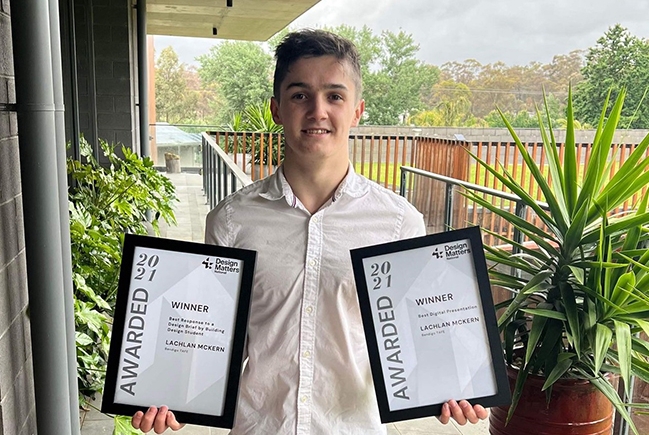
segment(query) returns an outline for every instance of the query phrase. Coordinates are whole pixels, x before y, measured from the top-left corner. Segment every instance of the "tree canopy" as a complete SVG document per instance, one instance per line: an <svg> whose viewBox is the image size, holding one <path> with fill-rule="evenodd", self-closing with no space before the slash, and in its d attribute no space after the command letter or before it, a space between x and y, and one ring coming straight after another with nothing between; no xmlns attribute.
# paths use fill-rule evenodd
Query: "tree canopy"
<svg viewBox="0 0 649 435"><path fill-rule="evenodd" d="M575 114L585 127L595 123L610 88L614 98L623 86L628 92L621 125L633 128L647 128L649 124L649 103L640 104L649 86L649 41L634 36L621 26L613 26L586 52L578 50L554 56L549 63L532 62L527 65L507 65L502 62L483 64L473 58L458 62L448 62L438 66L423 62L418 57L420 47L411 35L404 31L376 33L367 26L359 27L342 25L326 29L353 41L359 50L366 112L360 123L373 125L498 126L504 125L496 108L505 113L515 127L529 127L537 125L536 109L542 105L544 92L551 106L552 121L560 125L564 118L568 86L573 85ZM273 58L270 52L289 31L284 29L264 44L239 41L224 41L212 47L208 53L198 57L199 66L197 70L180 63L175 52L169 47L161 51L156 63L156 105L160 118L169 122L228 123L233 114L264 103L271 97Z"/></svg>
<svg viewBox="0 0 649 435"><path fill-rule="evenodd" d="M225 41L212 47L208 53L197 58L200 64L198 72L203 84L217 84L227 106L224 111L224 119L229 118L232 113L244 110L248 105L261 105L272 96L271 74L272 68L272 56L264 50L260 44L246 41Z"/></svg>
<svg viewBox="0 0 649 435"><path fill-rule="evenodd" d="M161 52L156 62L155 79L156 105L156 111L159 118L164 121L173 123L180 122L183 118L186 107L186 94L187 84L185 76L186 71L184 64L179 63L178 56L172 47L165 47Z"/></svg>
<svg viewBox="0 0 649 435"><path fill-rule="evenodd" d="M439 68L426 64L416 58L419 48L412 36L402 31L398 33L384 31L379 35L375 35L369 27L365 26L360 29L345 25L326 29L354 41L359 52L361 63L361 72L363 76L363 96L366 103L365 116L361 122L365 124L382 125L390 125L403 124L411 114L424 108L423 97L439 79Z"/></svg>
<svg viewBox="0 0 649 435"><path fill-rule="evenodd" d="M618 24L608 29L604 36L598 39L597 44L589 49L586 55L586 61L582 71L584 80L576 86L574 100L575 113L578 119L595 125L600 117L601 110L610 90L612 101L616 98L622 88L626 88L627 92L621 120L621 126L629 128L649 128L649 102L643 100L649 88L649 40L644 40L630 34L627 29Z"/></svg>

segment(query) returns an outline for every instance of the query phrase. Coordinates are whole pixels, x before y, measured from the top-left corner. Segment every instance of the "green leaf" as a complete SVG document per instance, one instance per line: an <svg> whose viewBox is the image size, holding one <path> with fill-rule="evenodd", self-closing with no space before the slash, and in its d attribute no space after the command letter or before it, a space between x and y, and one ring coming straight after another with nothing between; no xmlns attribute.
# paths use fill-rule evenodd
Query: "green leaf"
<svg viewBox="0 0 649 435"><path fill-rule="evenodd" d="M621 374L625 384L626 392L627 396L630 396L630 382L631 360L631 334L629 325L616 320L614 320L616 342Z"/></svg>
<svg viewBox="0 0 649 435"><path fill-rule="evenodd" d="M570 213L566 204L564 194L565 190L564 188L565 184L564 177L561 167L561 163L557 149L557 145L552 127L550 116L550 111L548 105L547 96L544 90L544 101L545 111L549 128L549 138L542 121L541 114L537 108L537 118L546 155L548 159L548 165L553 189L556 194L557 201L559 206L568 217Z"/></svg>
<svg viewBox="0 0 649 435"><path fill-rule="evenodd" d="M526 352L524 365L527 366L532 358L532 355L541 336L545 328L547 318L542 316L535 316L532 321L532 325L530 330L529 335Z"/></svg>
<svg viewBox="0 0 649 435"><path fill-rule="evenodd" d="M533 370L535 372L539 371L541 367L545 367L544 371L551 372L558 359L560 352L563 339L563 322L555 319L548 319L545 333L543 337L541 346L536 355L536 359Z"/></svg>
<svg viewBox="0 0 649 435"><path fill-rule="evenodd" d="M636 376L644 382L649 384L649 363L648 363L637 358L633 357L632 360L631 371L632 375Z"/></svg>
<svg viewBox="0 0 649 435"><path fill-rule="evenodd" d="M91 344L94 343L94 342L91 337L84 333L76 331L75 336L76 346L86 346Z"/></svg>
<svg viewBox="0 0 649 435"><path fill-rule="evenodd" d="M649 336L649 321L642 320L638 319L636 319L635 322L638 326L640 326L645 334Z"/></svg>
<svg viewBox="0 0 649 435"><path fill-rule="evenodd" d="M512 396L512 402L509 409L506 422L507 423L510 421L521 397L523 388L525 383L528 376L529 371L525 369L520 369L515 383L514 390Z"/></svg>
<svg viewBox="0 0 649 435"><path fill-rule="evenodd" d="M113 435L137 435L142 433L133 427L131 423L131 417L123 416L117 416L117 414L114 418L114 426Z"/></svg>
<svg viewBox="0 0 649 435"><path fill-rule="evenodd" d="M564 283L560 283L559 288L561 295L561 300L565 309L565 315L567 318L570 331L572 337L573 345L579 358L581 355L581 329L578 314L577 303L574 291L572 287Z"/></svg>
<svg viewBox="0 0 649 435"><path fill-rule="evenodd" d="M585 201L573 216L573 219L563 239L563 250L564 257L568 258L572 257L573 252L580 246L583 233L587 223L587 216L590 205L590 201Z"/></svg>
<svg viewBox="0 0 649 435"><path fill-rule="evenodd" d="M544 309L538 309L524 308L520 310L522 311L535 316L539 316L565 321L567 320L566 316L562 313L556 311Z"/></svg>
<svg viewBox="0 0 649 435"><path fill-rule="evenodd" d="M578 283L583 285L585 276L583 268L575 266L576 265L570 265L572 266L568 266Z"/></svg>
<svg viewBox="0 0 649 435"><path fill-rule="evenodd" d="M518 149L521 156L524 160L528 169L543 193L545 200L549 206L558 230L565 233L567 226L568 216L564 214L566 210L562 210L555 196L538 166L518 137L511 124L505 118L504 121ZM526 205L532 206L532 203Z"/></svg>
<svg viewBox="0 0 649 435"><path fill-rule="evenodd" d="M528 298L529 294L549 284L545 281L554 274L550 271L546 271L538 274L530 279L523 289L517 295L512 303L501 316L498 323L500 328L520 307L523 302Z"/></svg>
<svg viewBox="0 0 649 435"><path fill-rule="evenodd" d="M552 371L547 377L545 382L541 390L544 391L550 387L560 378L565 374L572 365L572 359L564 359L559 361Z"/></svg>
<svg viewBox="0 0 649 435"><path fill-rule="evenodd" d="M523 187L515 181L512 177L508 177L503 175L493 168L487 163L469 151L467 151L477 162L521 199L524 204L529 207L547 224L551 226L557 226L552 219L541 206L540 203L530 196Z"/></svg>
<svg viewBox="0 0 649 435"><path fill-rule="evenodd" d="M625 181L626 176L641 160L641 159L646 161L645 154L649 146L649 135L646 135L642 141L640 142L629 156L625 158L624 162L609 182L609 185L616 185ZM641 164L640 167L645 167L647 164Z"/></svg>
<svg viewBox="0 0 649 435"><path fill-rule="evenodd" d="M553 239L551 235L536 226L517 216L491 203L476 195L468 193L467 195L470 199L511 223L535 243L548 252L555 253L558 257L560 254L557 250L548 240L558 243Z"/></svg>
<svg viewBox="0 0 649 435"><path fill-rule="evenodd" d="M574 117L573 113L572 98L572 88L570 85L568 93L568 102L566 110L567 125L566 128L566 135L564 149L564 172L563 177L564 183L562 191L565 196L565 201L567 205L569 213L571 216L578 210L577 205L578 190L577 187L577 175L578 171L576 157ZM588 202L584 202L583 206Z"/></svg>
<svg viewBox="0 0 649 435"><path fill-rule="evenodd" d="M599 373L603 362L611 345L612 341L613 333L611 329L599 323L596 325L595 336L594 363L594 369L595 373Z"/></svg>
<svg viewBox="0 0 649 435"><path fill-rule="evenodd" d="M622 275L618 280L613 289L610 299L612 303L616 306L622 307L628 299L632 292L635 285L635 275L631 272L627 272ZM612 306L610 306L607 312L607 316L611 316L615 312L615 308Z"/></svg>

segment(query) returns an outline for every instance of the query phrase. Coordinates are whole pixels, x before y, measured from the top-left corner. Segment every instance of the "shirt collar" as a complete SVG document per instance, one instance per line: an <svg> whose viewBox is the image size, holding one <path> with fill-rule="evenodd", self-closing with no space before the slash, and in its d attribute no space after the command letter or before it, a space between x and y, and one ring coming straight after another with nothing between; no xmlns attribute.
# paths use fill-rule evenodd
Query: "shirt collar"
<svg viewBox="0 0 649 435"><path fill-rule="evenodd" d="M276 172L269 177L265 187L260 193L260 197L273 201L285 198L289 205L294 206L297 199L285 177L283 171L283 166L280 166ZM334 202L344 195L348 195L353 198L359 198L366 194L369 190L369 181L365 178L355 172L352 164L350 163L347 175L336 189L332 198L332 202Z"/></svg>

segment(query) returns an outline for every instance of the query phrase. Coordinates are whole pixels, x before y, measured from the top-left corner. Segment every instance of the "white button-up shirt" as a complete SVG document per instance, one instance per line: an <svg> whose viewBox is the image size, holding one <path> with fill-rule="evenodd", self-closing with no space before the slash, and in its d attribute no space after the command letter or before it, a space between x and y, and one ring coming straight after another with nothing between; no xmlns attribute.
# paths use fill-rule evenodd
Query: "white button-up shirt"
<svg viewBox="0 0 649 435"><path fill-rule="evenodd" d="M380 422L349 253L349 249L423 235L426 230L421 214L403 198L355 173L350 165L349 172L329 202L312 216L293 193L281 170L269 177L246 187L222 201L206 218L206 243L258 251L249 322L247 348L248 362L242 375L235 425L231 435L252 434L268 435L285 434L385 434L385 427Z"/></svg>

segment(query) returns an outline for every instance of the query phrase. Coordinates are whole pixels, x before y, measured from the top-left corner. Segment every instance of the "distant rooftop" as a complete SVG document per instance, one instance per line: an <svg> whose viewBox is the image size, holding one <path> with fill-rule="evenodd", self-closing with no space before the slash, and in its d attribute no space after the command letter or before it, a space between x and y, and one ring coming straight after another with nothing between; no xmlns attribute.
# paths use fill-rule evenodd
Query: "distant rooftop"
<svg viewBox="0 0 649 435"><path fill-rule="evenodd" d="M173 146L194 145L201 143L201 133L188 133L175 126L164 123L156 123L155 128L156 142L157 146Z"/></svg>

